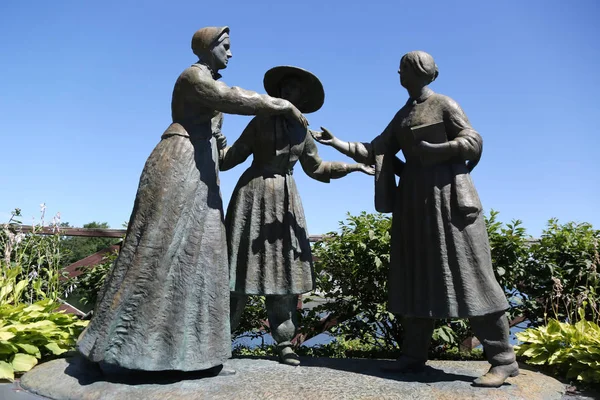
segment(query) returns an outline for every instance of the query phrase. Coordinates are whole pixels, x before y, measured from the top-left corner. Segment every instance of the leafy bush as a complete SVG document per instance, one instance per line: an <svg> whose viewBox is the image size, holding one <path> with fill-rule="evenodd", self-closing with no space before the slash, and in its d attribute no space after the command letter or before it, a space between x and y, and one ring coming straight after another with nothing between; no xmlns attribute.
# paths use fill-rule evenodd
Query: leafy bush
<svg viewBox="0 0 600 400"><path fill-rule="evenodd" d="M526 320L529 326L540 326L546 324L549 316L563 322L573 320L577 310L586 300L589 305L586 309L588 319L592 318L593 310L597 310L598 294L600 287L600 258L599 253L600 231L594 229L590 224L569 222L561 225L556 219L550 219L539 240L535 241L528 236L519 219L505 225L497 221L498 212L492 211L487 221L493 263L497 279L505 290L511 306L510 313L513 318L521 316Z"/></svg>
<svg viewBox="0 0 600 400"><path fill-rule="evenodd" d="M14 305L5 303L0 305L0 379L14 380L14 374L26 372L35 366L39 360L45 360L59 355L72 349L75 344L77 338L87 324L87 321L81 321L75 316L59 312L55 312L60 304L50 299L46 299L30 305L22 304Z"/></svg>
<svg viewBox="0 0 600 400"><path fill-rule="evenodd" d="M333 336L347 340L357 340L366 345L374 346L384 350L393 350L402 339L402 328L395 316L386 310L388 273L389 267L391 218L382 214L368 214L364 212L357 216L348 215L346 223L340 223L340 232L331 232L313 246L317 293L321 293L326 302L304 312L303 319L303 330L308 337L321 333L328 321L338 322L328 330Z"/></svg>
<svg viewBox="0 0 600 400"><path fill-rule="evenodd" d="M44 226L45 205L42 205L41 222L33 226L33 231L29 233L22 233L19 228L20 222L17 218L22 215L19 209L14 210L8 223L1 225L0 234L0 250L4 254L0 261L0 282L2 289L0 296L0 301L8 302L12 304L23 302L30 304L46 298L57 299L64 293L64 286L61 279L63 275L61 268L62 261L60 248L59 219L55 217L50 226L54 229L54 234L48 235L39 235Z"/></svg>
<svg viewBox="0 0 600 400"><path fill-rule="evenodd" d="M56 230L50 235L38 235L43 228L45 206L42 205L42 222L34 226L32 233L24 234L18 230L20 210L16 209L8 223L2 225L0 231L0 246L3 256L0 260L0 379L14 379L15 373L26 372L40 361L59 355L71 349L87 322L78 320L76 316L55 312L60 305L59 299L63 292L60 269L61 259L59 229L59 220L55 217L51 226Z"/></svg>
<svg viewBox="0 0 600 400"><path fill-rule="evenodd" d="M118 243L120 239L116 238L90 237L85 237L69 236L61 239L61 251L63 254L63 263L65 266L76 262L99 251ZM91 222L83 225L83 228L90 229L98 228L101 229L105 229L109 228L108 223ZM69 227L69 223L61 224L61 227Z"/></svg>
<svg viewBox="0 0 600 400"><path fill-rule="evenodd" d="M579 308L579 322L573 323L561 322L555 319L550 319L547 325L528 329L515 335L523 343L516 347L517 355L527 358L527 363L535 365L547 365L553 367L556 372L568 378L587 383L600 383L600 326L595 322L585 320L585 313L583 308Z"/></svg>
<svg viewBox="0 0 600 400"><path fill-rule="evenodd" d="M548 315L562 322L576 320L576 311L584 302L588 303L586 318L591 320L598 311L598 297L600 290L600 232L587 223L573 223L559 224L556 219L551 218L538 243L532 244L524 269L524 276L528 277L516 286L526 297L527 301L524 307L523 313L533 326L539 326L546 323Z"/></svg>
<svg viewBox="0 0 600 400"><path fill-rule="evenodd" d="M527 234L521 220L514 220L510 223L504 224L497 219L499 212L491 210L490 215L485 217L490 246L493 266L496 279L504 290L510 305L509 313L511 320L522 315L525 307L535 308L535 304L524 304L529 301L522 296L523 282L527 279L536 278L534 277L525 277L525 265L530 257L530 251L531 239Z"/></svg>
<svg viewBox="0 0 600 400"><path fill-rule="evenodd" d="M114 251L106 254L103 258L102 263L96 265L92 267L88 266L79 267L77 270L83 272L79 275L69 279L68 286L73 288L72 292L68 294L68 299L74 298L84 305L93 307L96 303L97 297L104 284L107 275L111 270L118 255L118 251Z"/></svg>
<svg viewBox="0 0 600 400"><path fill-rule="evenodd" d="M359 339L346 340L342 337L338 337L333 341L326 344L311 346L301 346L296 349L297 354L301 356L336 358L362 358L393 359L399 357L400 353L400 349L385 350L375 346L363 344ZM443 351L438 351L434 348L430 353L430 358L450 360L483 360L483 354L481 350L476 349L469 353L464 353L455 348ZM271 356L275 353L275 345L263 345L252 348L244 346L236 346L233 351L233 357L248 356L256 356L258 357Z"/></svg>
<svg viewBox="0 0 600 400"><path fill-rule="evenodd" d="M248 300L239 324L232 334L234 340L245 338L255 339L256 338L262 338L264 347L264 335L270 333L269 325L264 323L268 318L266 308L265 297L253 295L254 296L248 296Z"/></svg>
<svg viewBox="0 0 600 400"><path fill-rule="evenodd" d="M543 233L539 242L531 246L529 256L524 265L525 280L517 285L527 300L524 304L523 312L532 327L515 335L522 343L517 348L517 354L528 359L528 363L536 365L546 365L562 376L588 384L600 384L600 313L598 309L598 292L600 284L598 269L600 265L599 247L600 231L594 230L590 224L570 222L562 225L552 218Z"/></svg>

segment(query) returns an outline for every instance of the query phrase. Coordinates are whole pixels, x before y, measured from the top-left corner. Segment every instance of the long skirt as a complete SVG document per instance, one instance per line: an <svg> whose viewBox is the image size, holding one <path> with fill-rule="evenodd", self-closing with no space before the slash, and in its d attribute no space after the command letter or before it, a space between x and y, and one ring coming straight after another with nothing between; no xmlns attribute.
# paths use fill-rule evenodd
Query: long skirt
<svg viewBox="0 0 600 400"><path fill-rule="evenodd" d="M171 136L162 139L147 161L143 170L125 240L120 253L99 297L92 320L80 338L77 347L82 354L92 360L135 370L202 370L221 364L231 356L229 305L228 265L222 203L218 180L218 160L214 139Z"/></svg>
<svg viewBox="0 0 600 400"><path fill-rule="evenodd" d="M496 280L492 267L490 248L484 217L481 212L474 218L464 213L459 206L460 197L469 194L480 205L472 180L465 167L447 163L427 167L416 164L407 163L402 174L396 196L392 225L392 246L390 264L389 311L409 317L442 318L479 316L506 310L508 305L504 292Z"/></svg>
<svg viewBox="0 0 600 400"><path fill-rule="evenodd" d="M259 295L286 295L310 292L314 288L313 263L303 207L291 171L280 173L269 172L254 164L243 174L234 190L227 212L226 223L230 264L230 280L231 290L237 293Z"/></svg>

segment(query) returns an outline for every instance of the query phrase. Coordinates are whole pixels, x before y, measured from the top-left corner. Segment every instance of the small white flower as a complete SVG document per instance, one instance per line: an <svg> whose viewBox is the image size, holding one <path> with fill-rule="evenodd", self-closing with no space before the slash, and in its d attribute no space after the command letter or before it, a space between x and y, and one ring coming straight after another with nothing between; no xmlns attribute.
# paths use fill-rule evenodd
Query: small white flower
<svg viewBox="0 0 600 400"><path fill-rule="evenodd" d="M44 213L47 207L46 207L45 203L41 203L40 205L40 209L42 213Z"/></svg>
<svg viewBox="0 0 600 400"><path fill-rule="evenodd" d="M65 290L64 294L64 298L69 297L69 295L73 292L76 287L76 285L71 285Z"/></svg>
<svg viewBox="0 0 600 400"><path fill-rule="evenodd" d="M53 218L51 224L53 233L59 232L60 230L60 212L58 212Z"/></svg>
<svg viewBox="0 0 600 400"><path fill-rule="evenodd" d="M18 233L15 237L14 242L16 243L14 244L19 244L23 239L25 236L25 234L23 233Z"/></svg>

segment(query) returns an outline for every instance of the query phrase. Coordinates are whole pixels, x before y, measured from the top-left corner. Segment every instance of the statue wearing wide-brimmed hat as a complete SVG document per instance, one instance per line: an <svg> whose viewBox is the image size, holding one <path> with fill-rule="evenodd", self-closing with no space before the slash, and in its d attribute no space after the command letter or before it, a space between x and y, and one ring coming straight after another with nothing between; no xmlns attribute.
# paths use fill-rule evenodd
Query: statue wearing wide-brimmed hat
<svg viewBox="0 0 600 400"><path fill-rule="evenodd" d="M248 295L264 295L272 335L277 344L277 353L281 363L298 366L299 360L290 345L297 328L296 310L299 295L313 290L314 283L312 258L302 203L292 174L294 166L299 160L304 171L312 178L323 182L342 177L353 171L361 171L372 175L373 170L365 165L323 161L319 156L315 143L305 126L283 116L260 116L252 120L235 143L222 151L220 166L221 170L227 170L244 161L252 154L253 162L240 178L230 201L226 216L232 297L231 303L232 325L233 330L239 323ZM264 78L264 85L268 94L290 100L303 114L319 110L324 102L324 92L321 82L312 73L300 68L288 66L280 66L267 71Z"/></svg>
<svg viewBox="0 0 600 400"><path fill-rule="evenodd" d="M284 115L298 127L306 127L306 120L299 110L288 101L229 86L219 80L219 70L226 68L231 55L228 27L206 27L194 33L191 46L199 61L183 71L175 83L172 99L172 122L146 162L140 181L126 237L117 260L98 299L93 318L77 344L78 350L86 357L110 369L121 368L133 370L156 371L172 370L187 371L205 370L210 376L219 373L223 364L231 355L229 315L229 273L222 201L218 181L219 148L226 146L220 130L223 113L250 115Z"/></svg>

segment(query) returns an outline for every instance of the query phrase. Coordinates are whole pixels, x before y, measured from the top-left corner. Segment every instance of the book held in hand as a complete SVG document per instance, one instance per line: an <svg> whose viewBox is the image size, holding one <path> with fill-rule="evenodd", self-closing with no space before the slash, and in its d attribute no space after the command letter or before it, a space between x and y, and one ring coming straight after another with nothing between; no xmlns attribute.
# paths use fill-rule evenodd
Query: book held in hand
<svg viewBox="0 0 600 400"><path fill-rule="evenodd" d="M416 126L410 128L415 143L419 143L421 141L425 141L431 143L438 144L448 142L445 130L445 126L443 121L431 124L427 124Z"/></svg>

